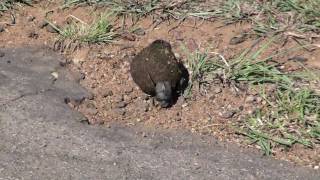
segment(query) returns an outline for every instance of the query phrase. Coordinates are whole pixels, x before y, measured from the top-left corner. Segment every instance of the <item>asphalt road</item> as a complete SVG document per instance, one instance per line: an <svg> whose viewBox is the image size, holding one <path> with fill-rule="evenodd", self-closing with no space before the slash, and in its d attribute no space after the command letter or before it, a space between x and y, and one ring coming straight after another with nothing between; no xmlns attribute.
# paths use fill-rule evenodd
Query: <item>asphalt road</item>
<svg viewBox="0 0 320 180"><path fill-rule="evenodd" d="M99 126L91 126L85 123L85 118L80 114L70 109L64 102L65 98L70 98L79 101L90 95L86 90L80 87L61 64L65 59L45 48L26 47L13 49L0 49L0 179L13 179L38 180L56 179L62 180L66 179L101 180L110 179L114 180L123 179L131 180L136 179L150 180L155 179L167 180L174 179L181 180L192 179L196 180L207 179L223 180L230 179L291 179L320 179L320 172L269 158L240 148L234 145L222 143L208 137L194 136L185 132L168 132L148 131L145 135L140 134L144 130L137 128L127 128L116 124L110 128ZM55 79L51 72L57 72L59 78Z"/></svg>

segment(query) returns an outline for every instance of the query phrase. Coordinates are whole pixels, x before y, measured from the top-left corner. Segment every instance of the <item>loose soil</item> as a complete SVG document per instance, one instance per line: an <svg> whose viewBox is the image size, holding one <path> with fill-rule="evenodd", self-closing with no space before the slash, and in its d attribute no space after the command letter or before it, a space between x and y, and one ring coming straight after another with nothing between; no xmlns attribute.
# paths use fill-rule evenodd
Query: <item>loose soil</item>
<svg viewBox="0 0 320 180"><path fill-rule="evenodd" d="M183 50L183 45L191 52L197 50L221 53L228 60L254 44L258 40L253 36L249 36L244 42L234 45L230 45L231 38L250 31L251 25L244 23L225 26L221 21L201 21L193 19L189 19L181 23L177 21L166 21L156 26L152 22L151 16L139 21L134 27L143 29L146 33L138 35L129 32L130 36L118 39L114 44L100 45L83 45L75 50L69 49L61 52L68 60L67 64L77 80L93 94L92 98L84 100L80 105L70 101L70 105L87 116L90 123L95 124L103 124L107 126L112 122L120 122L129 126L142 125L147 128L176 129L187 129L194 133L203 134L209 134L223 141L228 141L236 143L244 147L252 147L248 143L246 138L236 133L236 129L232 128L232 124L243 119L258 107L263 106L263 101L257 100L249 102L248 98L255 96L257 92L243 91L237 91L229 86L224 86L219 82L214 81L201 88L194 88L191 99L180 98L171 108L163 109L158 106L154 99L142 93L132 80L129 71L129 65L133 56L148 44L157 39L163 39L170 42L178 59L185 63L186 54ZM72 15L86 22L90 22L92 18L93 7L79 7L63 10L57 9L58 3L41 2L32 7L22 7L14 11L16 18L16 24L10 26L11 18L8 13L0 18L0 25L4 25L5 31L0 33L0 48L30 45L41 45L53 47L57 34L49 32L46 28L40 28L39 25L44 19L46 12L53 10L48 18L60 26L66 24L68 15ZM320 149L318 145L311 150L296 144L296 147L288 149L279 147L273 149L275 158L286 160L303 165L320 166ZM302 56L308 60L304 63L306 67L314 69L320 68L320 47L311 51L303 49L281 56L275 59L283 64L283 69L290 71L298 70L300 66L292 61L288 61L289 57ZM285 36L271 46L265 53L267 55L273 52L291 49L299 44L289 36ZM313 39L315 44L320 44L320 38ZM125 26L130 27L131 23L128 19ZM118 26L123 25L120 20Z"/></svg>

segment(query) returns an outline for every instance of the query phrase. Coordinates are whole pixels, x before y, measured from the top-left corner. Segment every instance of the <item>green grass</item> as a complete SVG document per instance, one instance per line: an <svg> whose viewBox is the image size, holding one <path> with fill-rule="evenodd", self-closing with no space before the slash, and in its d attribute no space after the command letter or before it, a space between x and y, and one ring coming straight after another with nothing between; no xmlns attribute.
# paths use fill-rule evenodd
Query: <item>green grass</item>
<svg viewBox="0 0 320 180"><path fill-rule="evenodd" d="M200 2L192 0L179 1L157 0L134 1L126 0L65 0L64 7L68 7L76 4L101 5L106 6L116 14L124 16L128 15L132 15L139 18L144 16L151 15L159 21L170 19L183 20L189 17L195 17L203 19L209 19L216 18L224 20L226 24L241 22L247 22L253 24L252 33L261 36L270 36L287 31L299 31L304 32L306 31L319 32L320 26L320 0L275 0L269 1L247 0L223 0L212 2Z"/></svg>
<svg viewBox="0 0 320 180"><path fill-rule="evenodd" d="M103 13L98 16L91 24L88 24L76 18L73 19L70 24L61 29L59 29L59 42L66 42L79 44L84 43L90 43L88 44L97 43L110 43L114 41L114 40L118 35L113 28L113 23L114 19L112 14L107 14Z"/></svg>
<svg viewBox="0 0 320 180"><path fill-rule="evenodd" d="M290 147L297 142L307 147L311 147L315 144L319 142L320 137L318 133L320 121L320 94L308 86L314 79L312 77L285 73L277 69L277 62L272 61L272 57L265 58L261 60L259 56L268 45L268 43L255 53L244 55L240 55L238 59L233 60L233 66L224 68L229 70L227 78L238 82L242 81L260 89L260 95L266 102L265 106L257 110L255 114L248 118L243 124L236 125L242 127L242 133L254 140L266 154L271 154L271 148L280 145L284 145ZM267 92L266 87L271 84L277 87L275 92Z"/></svg>
<svg viewBox="0 0 320 180"><path fill-rule="evenodd" d="M320 24L320 0L281 0L265 1L261 2L256 0L226 0L221 3L218 7L219 16L223 19L225 19L227 23L234 23L238 22L245 21L249 22L253 24L253 32L259 36L272 35L288 30L295 31L310 31L319 32Z"/></svg>
<svg viewBox="0 0 320 180"><path fill-rule="evenodd" d="M132 15L139 18L144 16L151 15L156 19L160 20L166 20L172 18L178 20L184 19L187 17L196 17L205 19L209 19L214 17L215 13L211 10L206 9L205 6L201 6L201 3L193 0L178 1L160 0L147 0L141 1L119 0L65 0L63 7L69 7L73 5L79 4L98 5L107 7L111 10L118 15Z"/></svg>
<svg viewBox="0 0 320 180"><path fill-rule="evenodd" d="M279 146L291 147L297 143L301 144L311 149L316 144L320 143L320 94L314 90L310 84L316 80L317 85L320 82L316 75L306 68L304 72L288 74L290 73L281 72L277 67L280 65L272 59L282 53L275 54L265 58L261 58L261 54L269 47L272 40L270 41L262 45L258 50L254 51L247 50L235 58L227 61L219 54L214 57L209 57L208 52L200 53L197 51L193 53L186 52L188 56L187 61L188 68L191 75L191 82L188 88L193 88L194 84L201 84L205 77L218 77L223 80L225 84L235 84L244 83L249 85L255 92L259 92L260 95L265 102L263 106L257 108L254 113L242 121L233 124L236 131L248 137L262 149L266 155L272 154L272 148ZM267 90L271 85L275 87L274 91Z"/></svg>
<svg viewBox="0 0 320 180"><path fill-rule="evenodd" d="M188 67L190 74L190 80L188 86L185 91L184 96L186 97L190 97L192 92L193 87L198 86L199 89L202 84L207 83L206 78L211 74L218 68L218 64L215 64L211 58L208 54L208 52L204 52L196 51L191 53L185 46L181 46L187 56L187 60L186 65Z"/></svg>
<svg viewBox="0 0 320 180"><path fill-rule="evenodd" d="M31 5L32 1L33 0L2 0L0 3L0 13L8 10L12 9L13 6L18 3L22 3L24 4Z"/></svg>

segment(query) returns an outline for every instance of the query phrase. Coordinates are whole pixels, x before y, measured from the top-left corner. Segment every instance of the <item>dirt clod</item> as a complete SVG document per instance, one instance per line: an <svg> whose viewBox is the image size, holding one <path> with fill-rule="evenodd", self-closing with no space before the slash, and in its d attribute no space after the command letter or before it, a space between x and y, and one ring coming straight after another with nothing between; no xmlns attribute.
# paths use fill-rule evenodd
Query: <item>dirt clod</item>
<svg viewBox="0 0 320 180"><path fill-rule="evenodd" d="M146 34L144 29L142 28L138 28L134 30L133 33L139 36L142 36Z"/></svg>
<svg viewBox="0 0 320 180"><path fill-rule="evenodd" d="M220 115L222 118L229 119L233 117L236 113L236 111L234 110L227 110L229 111L225 111L221 113L220 114Z"/></svg>
<svg viewBox="0 0 320 180"><path fill-rule="evenodd" d="M216 94L218 94L222 92L222 89L219 87L215 87L217 88L214 88L213 92Z"/></svg>
<svg viewBox="0 0 320 180"><path fill-rule="evenodd" d="M32 31L27 32L27 36L30 38L36 39L40 36L39 35L35 30L30 30Z"/></svg>
<svg viewBox="0 0 320 180"><path fill-rule="evenodd" d="M49 23L46 21L45 20L41 21L38 25L38 27L42 29L42 28L46 27Z"/></svg>
<svg viewBox="0 0 320 180"><path fill-rule="evenodd" d="M123 108L127 106L127 103L123 101L116 103L116 107L119 108Z"/></svg>
<svg viewBox="0 0 320 180"><path fill-rule="evenodd" d="M49 24L49 25L46 26L46 30L51 33L59 33L59 32L56 28ZM59 28L58 25L54 25L58 28Z"/></svg>
<svg viewBox="0 0 320 180"><path fill-rule="evenodd" d="M104 92L102 96L105 98L113 95L113 91L112 90L108 90Z"/></svg>
<svg viewBox="0 0 320 180"><path fill-rule="evenodd" d="M89 114L94 115L98 113L98 111L96 107L92 102L88 102L86 106L87 107L85 111Z"/></svg>
<svg viewBox="0 0 320 180"><path fill-rule="evenodd" d="M31 15L27 17L27 21L30 22L34 21L35 19L35 17Z"/></svg>
<svg viewBox="0 0 320 180"><path fill-rule="evenodd" d="M5 31L5 30L4 26L0 24L0 33Z"/></svg>
<svg viewBox="0 0 320 180"><path fill-rule="evenodd" d="M126 110L123 108L115 108L114 111L115 113L121 116L124 116L126 114Z"/></svg>
<svg viewBox="0 0 320 180"><path fill-rule="evenodd" d="M229 44L232 45L236 45L242 43L246 40L247 36L246 34L243 34L236 36L230 39Z"/></svg>

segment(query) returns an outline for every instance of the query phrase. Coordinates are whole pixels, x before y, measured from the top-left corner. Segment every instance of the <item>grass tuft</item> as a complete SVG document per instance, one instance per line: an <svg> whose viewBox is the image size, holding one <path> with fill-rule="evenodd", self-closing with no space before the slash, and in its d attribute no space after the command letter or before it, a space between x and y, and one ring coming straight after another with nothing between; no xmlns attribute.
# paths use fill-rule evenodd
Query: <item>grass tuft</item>
<svg viewBox="0 0 320 180"><path fill-rule="evenodd" d="M280 145L290 147L297 143L301 144L307 147L312 148L315 144L320 143L320 94L314 90L310 84L316 80L313 74L306 68L304 72L292 74L281 72L278 68L279 64L272 60L277 54L261 59L261 55L271 43L274 40L271 40L264 44L255 52L251 52L247 50L235 58L227 61L220 55L216 53L215 57L209 56L208 52L200 53L197 51L193 53L188 53L187 63L191 76L191 81L188 93L194 86L194 84L200 84L204 81L205 77L218 77L223 80L223 83L231 85L246 84L256 91L257 89L265 103L255 109L255 112L242 121L237 121L234 125L239 132L248 137L262 149L266 155L272 154L272 148Z"/></svg>
<svg viewBox="0 0 320 180"><path fill-rule="evenodd" d="M60 35L58 41L61 42L66 42L79 44L84 43L90 43L88 44L97 43L110 43L114 41L114 39L119 35L114 31L113 26L113 15L109 13L109 14L104 13L99 15L93 23L89 24L86 23L78 19L71 21L71 23L62 29L59 29Z"/></svg>
<svg viewBox="0 0 320 180"><path fill-rule="evenodd" d="M187 55L187 66L189 70L190 77L190 81L184 95L185 97L189 97L191 95L193 87L198 86L199 89L202 84L207 83L206 79L211 73L217 69L218 65L219 64L214 64L214 62L211 58L208 52L201 52L197 50L197 51L191 53L191 52L187 50L185 46L182 46L182 48Z"/></svg>
<svg viewBox="0 0 320 180"><path fill-rule="evenodd" d="M0 3L0 13L8 10L12 9L13 6L18 3L22 3L24 4L31 5L32 1L33 0L2 0Z"/></svg>

